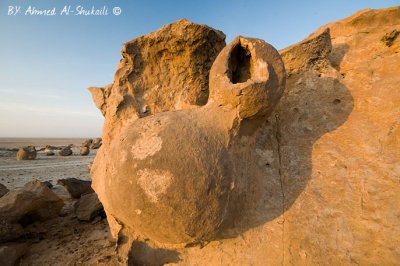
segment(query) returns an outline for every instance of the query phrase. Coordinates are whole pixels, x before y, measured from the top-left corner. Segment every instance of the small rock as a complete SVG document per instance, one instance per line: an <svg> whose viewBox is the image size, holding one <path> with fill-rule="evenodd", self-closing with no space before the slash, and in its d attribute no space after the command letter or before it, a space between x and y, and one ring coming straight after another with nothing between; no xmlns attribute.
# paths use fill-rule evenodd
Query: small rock
<svg viewBox="0 0 400 266"><path fill-rule="evenodd" d="M87 181L81 180L74 178L68 178L66 179L61 179L57 181L57 184L59 184L65 187L73 199L74 198L80 198L82 195L94 192L92 188L91 187L91 181Z"/></svg>
<svg viewBox="0 0 400 266"><path fill-rule="evenodd" d="M18 262L20 258L24 255L28 248L28 245L25 243L7 243L0 246L0 265L5 266L12 266L17 265Z"/></svg>
<svg viewBox="0 0 400 266"><path fill-rule="evenodd" d="M84 221L90 221L97 216L104 212L103 206L102 205L98 198L96 193L92 193L86 194L81 197L77 203L75 207L76 207L75 212L77 216L78 219Z"/></svg>
<svg viewBox="0 0 400 266"><path fill-rule="evenodd" d="M62 156L68 156L72 155L72 151L70 146L68 146L63 148L59 151L59 155Z"/></svg>
<svg viewBox="0 0 400 266"><path fill-rule="evenodd" d="M9 192L9 191L6 186L0 183L0 198Z"/></svg>
<svg viewBox="0 0 400 266"><path fill-rule="evenodd" d="M88 146L82 146L80 149L80 154L83 156L85 156L89 154L90 152L90 150Z"/></svg>
<svg viewBox="0 0 400 266"><path fill-rule="evenodd" d="M28 146L19 149L16 156L16 160L33 160L36 158L37 154L37 152L34 146Z"/></svg>

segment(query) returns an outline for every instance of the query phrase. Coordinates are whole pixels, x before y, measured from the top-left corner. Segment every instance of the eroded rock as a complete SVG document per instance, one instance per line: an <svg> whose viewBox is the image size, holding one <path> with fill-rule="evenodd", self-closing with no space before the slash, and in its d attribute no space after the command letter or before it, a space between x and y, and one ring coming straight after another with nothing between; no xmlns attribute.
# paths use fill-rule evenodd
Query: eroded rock
<svg viewBox="0 0 400 266"><path fill-rule="evenodd" d="M238 37L219 53L210 71L210 91L205 87L208 74L192 76L192 68L180 68L191 62L182 61L180 49L190 52L193 46L203 49L201 55L194 53L190 60L205 61L206 67L216 53L215 38L221 46L224 36L220 32L185 21L179 21L156 32L127 43L123 50L135 60L147 44L147 40L158 39L157 47L168 47L182 38L195 38L183 32L199 28L204 34L204 41L182 43L182 48L172 48L171 60L175 60L175 66L152 74L153 80L148 77L145 84L158 84L157 96L152 88L140 87L147 96L145 103L151 116L143 115L144 98L136 94L124 98L124 107L116 112L123 114L130 110L136 110L139 115L113 121L115 125L111 128L106 124L103 137L104 143L92 166L93 186L105 208L107 216L115 218L126 230L127 237L134 237L128 233L129 228L141 236L155 242L170 244L187 244L218 239L242 219L247 202L241 199L241 195L248 193L255 179L260 178L259 168L241 163L243 155L252 158L257 155L250 149L243 149L240 139L244 137L248 139L248 146L255 142L255 132L272 111L282 95L285 85L285 70L280 56L272 46L259 39ZM161 93L177 80L186 80L193 86L184 101L191 104L190 108L183 109L180 87L171 88L173 92ZM146 64L153 65L152 59L161 55L153 49L146 50ZM127 84L115 83L108 100ZM110 105L105 113L107 122L115 118L115 112L110 112ZM136 82L134 74L127 79ZM119 67L115 77L121 77ZM175 112L163 112L170 110L180 110ZM259 195L253 193L254 200ZM209 94L207 105L205 97Z"/></svg>
<svg viewBox="0 0 400 266"><path fill-rule="evenodd" d="M399 204L400 187L398 181L399 142L398 117L400 102L398 87L400 74L396 66L400 59L398 38L389 47L381 42L383 34L400 30L400 7L381 10L364 10L348 18L322 27L304 41L281 51L288 73L286 89L278 104L262 125L248 119L240 121L241 129L231 134L233 142L228 153L226 167L237 177L228 190L230 201L241 218L235 220L234 226L220 231L222 237L206 245L189 244L184 247L175 244L168 249L167 244L153 241L153 234L146 234L147 238L138 235L136 230L129 230L129 218L118 213L147 201L150 208L176 199L168 193L176 180L176 173L166 172L168 165L155 172L149 159L172 149L163 138L173 122L167 120L169 113L158 113L159 122L150 117L138 119L139 115L128 111L129 102L122 96L118 99L111 89L109 95L114 95L117 103L125 102L120 114L118 104L111 108L111 96L106 101L106 125L104 133L104 146L97 156L92 171L94 186L106 210L113 234L119 238L119 253L136 253L136 263L169 262L185 265L202 265L206 261L208 265L347 265L356 264L397 265L400 252L397 246L399 232ZM184 126L175 129L172 139L178 135L178 141L171 141L188 157L192 156L186 145L200 148L198 137L179 138L181 132L185 136L188 129ZM195 121L206 128L229 128L217 114L212 124L205 118L192 117L177 121L182 125L187 125L186 121ZM239 85L252 74L247 67L235 67L228 79ZM196 174L198 162L218 162L217 156L199 157L189 167L178 164L177 169L188 169ZM210 143L215 146L214 129L213 134L201 131L203 138L200 143ZM119 142L133 142L130 150L118 144L113 151L110 146ZM165 205L172 210L189 199L183 195L179 204ZM169 236L159 229L157 239L163 241ZM131 216L141 215L146 208L133 209ZM217 204L200 209L206 216ZM130 173L135 177L123 182L118 178ZM126 201L129 191L137 197L134 202ZM231 106L236 107L228 90L226 99ZM164 251L177 257L163 261ZM248 61L245 54L237 57L245 66ZM107 194L107 189L115 189L124 201L114 194ZM121 171L126 163L138 170ZM135 131L132 125L145 123L150 123ZM188 182L179 188L184 191L194 183ZM242 157L234 164L227 163L235 156ZM220 182L210 183L210 194ZM180 222L182 218L174 213L173 218ZM115 211L112 201L120 203ZM249 183L239 182L247 176ZM197 232L194 225L188 232ZM145 163L133 166L138 160ZM120 139L121 135L127 136L128 140ZM112 90L120 87L114 83ZM237 197L236 191L244 192ZM130 246L121 245L126 241Z"/></svg>

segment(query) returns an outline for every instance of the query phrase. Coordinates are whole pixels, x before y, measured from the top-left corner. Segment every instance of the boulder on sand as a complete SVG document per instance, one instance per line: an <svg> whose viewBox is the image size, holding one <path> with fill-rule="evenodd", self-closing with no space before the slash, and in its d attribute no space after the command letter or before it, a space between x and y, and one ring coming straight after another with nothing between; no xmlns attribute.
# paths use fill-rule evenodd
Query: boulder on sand
<svg viewBox="0 0 400 266"><path fill-rule="evenodd" d="M33 180L25 185L23 188L15 191L11 191L4 196L0 198L0 242L8 241L10 237L10 230L18 232L19 228L18 224L24 226L36 221L41 221L56 217L57 217L64 204L62 200L44 184L38 180Z"/></svg>
<svg viewBox="0 0 400 266"><path fill-rule="evenodd" d="M103 206L102 205L98 198L96 193L93 192L88 194L82 195L78 202L76 203L75 208L75 212L78 219L84 221L90 221L97 216L104 212Z"/></svg>
<svg viewBox="0 0 400 266"><path fill-rule="evenodd" d="M89 149L97 149L101 147L102 143L102 138L95 138L92 143L91 143L89 147L91 148Z"/></svg>
<svg viewBox="0 0 400 266"><path fill-rule="evenodd" d="M57 181L57 184L64 186L71 196L73 198L80 198L82 195L94 192L91 186L91 181L87 181L74 178L69 178L65 179L61 179Z"/></svg>
<svg viewBox="0 0 400 266"><path fill-rule="evenodd" d="M92 144L93 140L91 139L85 139L82 143L82 145L80 146L84 147L88 147Z"/></svg>
<svg viewBox="0 0 400 266"><path fill-rule="evenodd" d="M62 156L68 156L72 155L72 151L71 146L68 146L63 148L59 151L59 155Z"/></svg>
<svg viewBox="0 0 400 266"><path fill-rule="evenodd" d="M29 216L34 220L45 220L51 218L56 217L64 204L62 200L42 182L38 180L34 180L27 183L21 190L11 191L4 196L0 198L0 216L3 217L10 221L18 221L25 216Z"/></svg>
<svg viewBox="0 0 400 266"><path fill-rule="evenodd" d="M89 154L90 152L90 150L88 146L82 146L80 149L80 154L83 156L85 156Z"/></svg>
<svg viewBox="0 0 400 266"><path fill-rule="evenodd" d="M16 160L33 160L36 158L37 154L37 152L34 146L26 146L28 147L23 147L19 149L16 156Z"/></svg>

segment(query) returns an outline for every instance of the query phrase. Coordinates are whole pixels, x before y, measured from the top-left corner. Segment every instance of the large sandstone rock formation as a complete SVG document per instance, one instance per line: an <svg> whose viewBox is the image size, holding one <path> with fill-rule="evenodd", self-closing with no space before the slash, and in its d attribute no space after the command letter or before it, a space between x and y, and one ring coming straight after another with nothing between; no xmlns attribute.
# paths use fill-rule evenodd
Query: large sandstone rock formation
<svg viewBox="0 0 400 266"><path fill-rule="evenodd" d="M250 100L252 91L236 89L247 83L256 81L252 67L260 67L253 60L260 55L251 51L251 45L240 45L247 53L239 52L239 57L235 56L235 42L253 44L253 39L239 38L221 52L210 74L210 97L206 106L172 113L164 112L183 108L177 96L168 101L161 96L159 101L152 101L152 97L145 103L153 116L143 118L149 110L136 102L134 91L140 99L148 87L124 89L127 84L135 84L128 74L125 82L115 83L103 91L102 105L96 98L99 90L91 89L97 104L106 116L103 138L104 144L97 155L92 169L93 185L104 205L111 226L120 243L129 242L127 249L120 247L119 252L129 252L129 262L147 264L176 263L186 265L265 265L396 265L400 259L399 236L400 162L400 94L397 88L400 81L400 40L390 33L400 30L400 6L391 9L362 11L346 19L323 27L302 42L280 51L287 70L286 90L276 108L258 107L261 101ZM194 183L187 172L199 176L198 166L207 166L209 162L225 166L212 173L219 178L205 192L201 182L207 174ZM214 192L221 196L208 207L182 211L187 217L175 216L177 208L189 205L202 194L198 208L215 196ZM158 231L142 229L148 225L152 229L150 217L160 217L156 206L163 206L166 217L172 217L172 221L161 222ZM218 209L229 198L226 211L229 222L218 225L208 217L210 209L218 216ZM230 132L227 153L214 152L226 141L226 137L214 138L227 128L237 126L239 130ZM168 223L176 223L177 232L188 232L171 240L171 230L163 230ZM155 79L169 74L173 80L177 74L186 76L188 72L169 72L168 68L155 75ZM182 173L189 177L182 187L174 186L175 177ZM186 228L182 221L201 221ZM135 79L142 84L145 76L137 75ZM209 228L224 228L214 235ZM182 87L169 87L172 95ZM269 73L278 69L268 62ZM232 108L237 111L233 116L226 115ZM180 28L182 22L166 26ZM161 158L166 150L172 158ZM174 157L181 163L171 164ZM185 245L171 245L180 242L189 243ZM255 107L248 112L246 105ZM212 150L201 150L210 145ZM171 36L161 30L159 34ZM386 41L390 34L390 46ZM158 92L150 89L150 95ZM279 90L273 94L279 98ZM119 191L112 194L109 189ZM207 151L210 155L202 156Z"/></svg>

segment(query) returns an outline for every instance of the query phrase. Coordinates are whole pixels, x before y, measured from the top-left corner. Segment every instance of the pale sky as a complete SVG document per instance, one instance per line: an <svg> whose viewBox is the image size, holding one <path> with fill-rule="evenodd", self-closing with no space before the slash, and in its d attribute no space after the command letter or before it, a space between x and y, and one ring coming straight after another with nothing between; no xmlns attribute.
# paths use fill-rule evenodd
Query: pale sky
<svg viewBox="0 0 400 266"><path fill-rule="evenodd" d="M237 35L260 38L281 49L301 40L321 26L328 23L348 16L359 10L367 8L381 8L399 5L399 1L389 0L287 1L251 1L247 0L225 1L199 0L188 1L178 0L173 1L83 0L0 0L0 137L100 137L103 120L100 112L95 107L87 90L88 86L102 86L112 82L116 66L121 58L120 51L123 43L144 34L154 31L163 25L183 18L221 30L226 34L228 43ZM75 10L79 5L88 10L94 7L100 9L105 5L108 10L108 16L90 16L58 15L65 5ZM36 16L23 14L31 6L40 9L56 9L57 14L53 16ZM20 6L22 12L14 16L9 13L11 6ZM113 7L120 7L122 13L118 16L113 14Z"/></svg>

